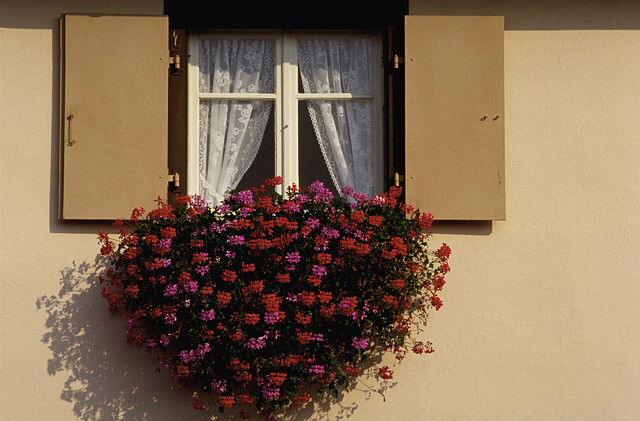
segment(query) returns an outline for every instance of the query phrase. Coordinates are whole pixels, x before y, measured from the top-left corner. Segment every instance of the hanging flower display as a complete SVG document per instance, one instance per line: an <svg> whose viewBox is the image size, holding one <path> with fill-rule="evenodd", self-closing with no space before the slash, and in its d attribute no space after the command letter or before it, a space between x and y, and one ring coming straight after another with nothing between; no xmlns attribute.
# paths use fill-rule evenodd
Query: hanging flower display
<svg viewBox="0 0 640 421"><path fill-rule="evenodd" d="M98 232L102 255L110 260L111 267L103 278L102 296L109 302L111 312L120 311L126 320L127 341L156 355L178 385L198 392L192 404L197 411L214 405L221 411L236 406L242 419L258 411L269 418L310 400L311 393L337 390L351 386L371 362L373 356L389 350L401 360L407 352L432 353L431 343L416 340L413 336L426 322L427 310L443 305L437 293L442 289L451 251L445 243L435 251L428 250L427 242L433 217L400 202L400 189L394 188L384 195L368 198L348 188L337 198L319 181L304 188L289 187L283 196L272 190L282 181L275 177L258 188L233 192L220 204L211 208L196 197L182 197L173 205L160 201L156 210L135 209L128 220L115 221L118 239L112 239L105 231ZM383 382L393 377L393 371L386 366L377 368L377 377Z"/></svg>

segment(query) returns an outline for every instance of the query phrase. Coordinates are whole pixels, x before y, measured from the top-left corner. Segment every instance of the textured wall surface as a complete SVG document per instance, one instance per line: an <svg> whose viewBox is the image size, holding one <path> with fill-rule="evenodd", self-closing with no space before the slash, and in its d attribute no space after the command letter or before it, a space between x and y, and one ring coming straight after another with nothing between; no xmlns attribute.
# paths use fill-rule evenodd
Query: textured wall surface
<svg viewBox="0 0 640 421"><path fill-rule="evenodd" d="M640 420L640 278L640 6L631 2L569 2L490 1L461 1L445 6L425 1L411 2L411 14L492 14L505 15L506 169L507 221L492 223L449 223L436 226L433 245L446 241L453 249L452 270L442 296L446 305L432 316L424 338L433 341L437 352L427 357L410 355L395 370L398 384L385 392L385 399L362 385L331 406L320 404L320 411L303 410L294 419L417 420ZM170 390L164 373L155 373L155 360L125 343L121 318L108 315L106 304L99 296L96 233L101 224L63 224L56 221L58 156L58 17L65 11L162 14L162 1L135 2L19 1L8 0L0 6L0 142L0 219L0 418L8 420L204 420L205 415L193 412L187 392Z"/></svg>

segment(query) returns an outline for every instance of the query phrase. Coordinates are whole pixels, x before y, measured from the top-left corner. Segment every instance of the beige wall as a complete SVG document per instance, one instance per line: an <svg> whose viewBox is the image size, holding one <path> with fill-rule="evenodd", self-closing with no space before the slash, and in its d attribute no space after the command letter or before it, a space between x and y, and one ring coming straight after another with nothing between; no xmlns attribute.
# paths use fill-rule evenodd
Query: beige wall
<svg viewBox="0 0 640 421"><path fill-rule="evenodd" d="M505 14L505 53L507 221L437 226L434 243L447 242L453 248L452 269L443 297L446 305L432 316L426 337L435 343L436 353L427 357L409 356L396 370L397 385L386 392L386 400L359 387L326 413L305 411L297 419L419 420L640 420L640 219L640 5L629 2L601 2L468 0L445 6L412 1L411 14ZM192 411L184 392L170 391L163 374L155 373L153 359L124 343L121 320L107 316L96 282L97 225L60 224L56 221L57 173L57 17L63 12L162 13L162 2L104 2L53 1L29 2L9 0L0 5L0 198L0 275L0 418L8 420L165 420L206 419Z"/></svg>

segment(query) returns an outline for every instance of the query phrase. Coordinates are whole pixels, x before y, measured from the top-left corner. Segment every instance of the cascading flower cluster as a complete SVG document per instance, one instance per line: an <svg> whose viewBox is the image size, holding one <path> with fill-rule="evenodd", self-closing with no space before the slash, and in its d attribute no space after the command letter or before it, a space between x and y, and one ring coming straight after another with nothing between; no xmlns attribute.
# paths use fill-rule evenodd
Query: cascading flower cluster
<svg viewBox="0 0 640 421"><path fill-rule="evenodd" d="M272 191L282 181L275 177L256 189L232 192L223 203L213 208L205 205L198 197L182 197L173 205L162 202L143 219L144 209L134 209L131 219L116 221L118 240L112 240L106 232L99 232L101 251L112 263L103 281L102 294L113 312L121 310L126 320L127 341L159 355L162 366L169 369L174 380L183 387L195 388L201 394L211 393L220 411L237 405L241 418L248 418L253 408L268 417L310 400L312 390L335 392L354 383L374 354L391 350L400 361L409 350L417 354L432 353L431 343L414 340L412 334L426 324L427 308L439 309L442 303L437 293L442 289L451 251L445 243L435 252L426 250L432 215L418 212L399 201L400 189L394 187L386 194L369 198L345 188L341 197L334 197L320 181L300 190L292 185L283 196ZM393 372L385 365L376 372L382 382L391 378ZM207 408L203 400L196 396L192 405L199 410Z"/></svg>

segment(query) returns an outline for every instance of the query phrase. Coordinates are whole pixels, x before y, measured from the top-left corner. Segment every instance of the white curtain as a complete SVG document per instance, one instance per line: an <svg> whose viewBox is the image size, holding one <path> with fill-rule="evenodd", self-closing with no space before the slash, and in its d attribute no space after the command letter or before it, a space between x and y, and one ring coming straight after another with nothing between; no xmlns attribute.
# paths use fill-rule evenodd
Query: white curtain
<svg viewBox="0 0 640 421"><path fill-rule="evenodd" d="M320 100L308 101L307 106L314 130L331 176L338 191L348 185L358 192L367 194L371 198L374 193L373 105L373 100L363 99L356 100ZM367 39L303 39L298 41L300 75L305 93L349 93L363 95L372 95L372 41Z"/></svg>
<svg viewBox="0 0 640 421"><path fill-rule="evenodd" d="M273 105L269 100L202 99L200 103L199 154L200 194L207 203L214 205L223 200L226 192L235 188L255 158L263 138L265 127ZM272 40L249 39L206 39L199 42L200 66L199 88L201 93L270 93L274 91L274 48Z"/></svg>

